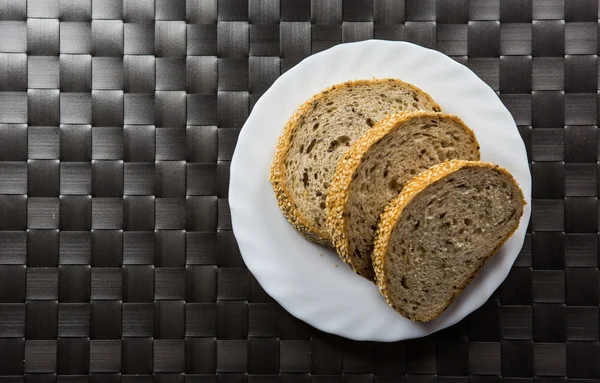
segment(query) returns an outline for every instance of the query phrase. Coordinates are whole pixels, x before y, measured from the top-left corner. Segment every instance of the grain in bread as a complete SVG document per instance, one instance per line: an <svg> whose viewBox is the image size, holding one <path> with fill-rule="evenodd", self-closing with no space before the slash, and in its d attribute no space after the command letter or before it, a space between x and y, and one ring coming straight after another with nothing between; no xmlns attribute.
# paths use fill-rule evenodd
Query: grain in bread
<svg viewBox="0 0 600 383"><path fill-rule="evenodd" d="M300 233L310 240L326 245L331 245L331 239L325 223L325 212L327 191L340 157L360 136L386 115L403 111L415 111L419 110L440 111L440 107L426 93L411 85L396 79L375 79L346 82L342 84L335 85L316 95L300 107L288 122L279 141L271 168L270 180L274 189L278 203L285 216Z"/></svg>
<svg viewBox="0 0 600 383"><path fill-rule="evenodd" d="M332 234L334 244L341 258L357 273L370 280L374 279L371 257L375 232L379 218L385 207L402 189L405 183L421 172L433 165L451 159L479 160L479 147L473 133L458 117L441 113L421 112L388 116L361 137L341 158L330 186L327 199L327 225Z"/></svg>
<svg viewBox="0 0 600 383"><path fill-rule="evenodd" d="M505 170L496 165L482 162L450 161L435 166L422 173L407 184L400 195L387 206L381 217L376 236L373 260L377 283L381 292L391 306L407 318L417 321L429 321L439 316L463 290L481 268L500 248L518 227L525 203L522 191L513 177Z"/></svg>

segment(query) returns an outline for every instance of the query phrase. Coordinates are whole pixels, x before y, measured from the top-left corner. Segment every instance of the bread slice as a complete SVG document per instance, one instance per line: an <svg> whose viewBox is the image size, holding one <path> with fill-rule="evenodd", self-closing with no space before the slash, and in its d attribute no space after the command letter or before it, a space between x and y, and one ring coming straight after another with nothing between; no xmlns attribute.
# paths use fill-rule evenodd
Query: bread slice
<svg viewBox="0 0 600 383"><path fill-rule="evenodd" d="M405 317L415 321L429 321L439 316L463 290L481 268L500 248L518 227L525 203L522 191L511 174L498 166L483 162L449 161L432 167L407 183L401 194L388 205L381 217L376 237L373 259L377 283L381 292L390 305Z"/></svg>
<svg viewBox="0 0 600 383"><path fill-rule="evenodd" d="M458 117L446 114L427 112L416 112L388 116L361 137L341 158L330 186L327 199L327 224L332 234L333 241L340 256L354 271L370 280L374 279L371 257L376 227L380 216L386 206L402 189L405 183L421 172L438 163L451 159L479 160L479 146L473 133Z"/></svg>
<svg viewBox="0 0 600 383"><path fill-rule="evenodd" d="M279 205L284 214L296 229L308 239L326 245L331 245L331 238L325 224L325 208L327 191L339 159L352 143L384 116L402 111L413 111L421 109L432 111L440 111L440 107L426 93L411 85L396 79L376 79L347 82L333 86L314 96L300 107L288 122L278 143L271 169L270 179Z"/></svg>

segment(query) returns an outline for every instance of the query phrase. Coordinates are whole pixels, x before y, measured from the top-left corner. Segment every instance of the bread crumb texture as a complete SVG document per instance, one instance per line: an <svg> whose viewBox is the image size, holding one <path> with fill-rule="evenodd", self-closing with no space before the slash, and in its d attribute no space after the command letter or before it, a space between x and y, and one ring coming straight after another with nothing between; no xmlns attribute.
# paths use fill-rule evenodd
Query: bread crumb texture
<svg viewBox="0 0 600 383"><path fill-rule="evenodd" d="M343 92L351 92L353 88L360 86L369 86L371 93L376 93L377 86L398 87L415 96L416 100L412 100L409 109L415 109L418 101L434 111L441 111L440 107L429 95L412 85L396 79L386 79L357 80L334 85L312 97L298 108L286 124L283 133L279 138L270 171L270 181L274 190L278 205L289 222L306 238L317 243L328 246L332 246L330 233L325 224L325 195L330 180L320 180L325 186L325 192L321 193L321 203L317 197L307 195L306 190L302 195L304 199L311 198L310 202L322 210L323 220L322 225L317 217L308 216L300 211L299 202L292 194L293 186L286 181L288 168L286 164L290 156L290 150L293 145L295 136L299 126L303 125L306 115L316 109L320 102ZM378 108L377 113L382 113L386 110ZM345 146L349 146L349 142L345 142Z"/></svg>
<svg viewBox="0 0 600 383"><path fill-rule="evenodd" d="M484 162L455 160L445 162L432 167L408 182L401 192L385 209L381 217L377 230L372 260L376 276L376 282L382 294L390 306L407 318L416 321L428 321L440 316L452 302L464 289L482 267L502 246L518 228L526 201L516 180L508 171L496 165ZM500 237L494 236L495 246L486 254L480 254L474 260L474 270L461 281L452 287L451 294L436 307L428 312L419 312L419 308L412 306L413 302L400 304L393 299L394 289L400 289L399 285L407 283L402 279L400 284L390 280L393 276L388 275L387 264L392 254L390 254L394 230L401 220L406 220L403 214L419 194L443 180L451 181L458 170L471 168L492 169L501 174L509 187L514 190L517 198L513 201L514 210L509 227L505 228L505 234ZM475 230L482 230L475 226ZM470 220L465 222L470 225Z"/></svg>
<svg viewBox="0 0 600 383"><path fill-rule="evenodd" d="M361 257L355 255L356 251L351 251L348 222L349 208L352 185L358 175L358 170L371 148L387 137L396 130L412 124L416 127L418 132L423 131L418 125L426 121L427 125L445 123L462 133L456 137L464 140L458 143L464 148L464 152L460 158L467 160L479 160L479 146L474 134L464 123L460 118L449 114L420 111L421 112L403 113L389 115L364 134L360 138L343 156L339 162L329 189L327 200L327 225L334 245L340 257L357 273L370 280L375 279L371 261L371 251ZM384 207L398 192L386 191L391 194L381 207L382 211ZM391 166L409 168L408 161L403 161ZM372 173L368 175L371 180L379 175ZM413 145L414 141L406 141L405 145ZM430 162L425 168L439 162L437 161ZM375 221L382 212L378 210L375 217ZM372 222L374 230L377 221ZM460 153L455 151L454 156ZM400 148L393 149L398 152ZM362 262L362 267L357 264ZM368 240L372 243L372 237ZM411 153L410 158L414 157Z"/></svg>

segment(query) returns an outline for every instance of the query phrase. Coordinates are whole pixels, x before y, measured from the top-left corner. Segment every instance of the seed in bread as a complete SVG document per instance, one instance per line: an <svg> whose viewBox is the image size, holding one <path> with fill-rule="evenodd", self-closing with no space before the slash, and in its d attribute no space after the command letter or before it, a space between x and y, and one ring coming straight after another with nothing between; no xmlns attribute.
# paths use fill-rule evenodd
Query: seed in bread
<svg viewBox="0 0 600 383"><path fill-rule="evenodd" d="M371 257L375 232L379 218L385 207L402 189L405 183L421 172L433 165L451 159L479 160L479 146L473 133L458 117L446 114L427 112L416 112L388 116L361 137L341 158L330 186L327 199L327 224L332 234L334 244L341 258L357 273L370 280L374 279Z"/></svg>
<svg viewBox="0 0 600 383"><path fill-rule="evenodd" d="M433 101L429 95L414 86L396 79L376 79L347 82L333 86L314 96L300 107L288 122L279 141L271 168L270 180L274 189L278 203L284 214L296 229L308 239L326 245L331 245L331 239L325 223L325 211L327 191L337 164L340 157L360 136L386 115L403 111L414 111L419 110L440 111L439 105Z"/></svg>
<svg viewBox="0 0 600 383"><path fill-rule="evenodd" d="M439 316L464 289L482 267L501 247L518 227L525 203L522 191L510 173L496 165L482 162L450 161L432 167L407 183L402 192L386 208L379 222L373 255L377 284L381 292L390 305L405 317L415 321L429 321Z"/></svg>

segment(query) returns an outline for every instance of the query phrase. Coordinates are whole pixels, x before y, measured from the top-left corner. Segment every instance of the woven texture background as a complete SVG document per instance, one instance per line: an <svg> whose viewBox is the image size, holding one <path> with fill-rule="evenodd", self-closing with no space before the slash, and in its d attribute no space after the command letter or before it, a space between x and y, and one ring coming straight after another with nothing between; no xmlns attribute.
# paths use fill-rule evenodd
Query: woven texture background
<svg viewBox="0 0 600 383"><path fill-rule="evenodd" d="M0 0L0 383L94 382L98 383L311 382L429 382L433 380L491 382L504 378L600 378L598 243L598 0L14 0ZM533 216L525 246L508 279L486 305L453 328L423 339L389 344L359 343L324 334L291 317L264 293L243 263L232 232L227 199L230 161L239 131L254 103L279 75L309 55L339 43L371 38L406 40L442 51L468 66L498 92L516 120L530 155L533 178Z"/></svg>

